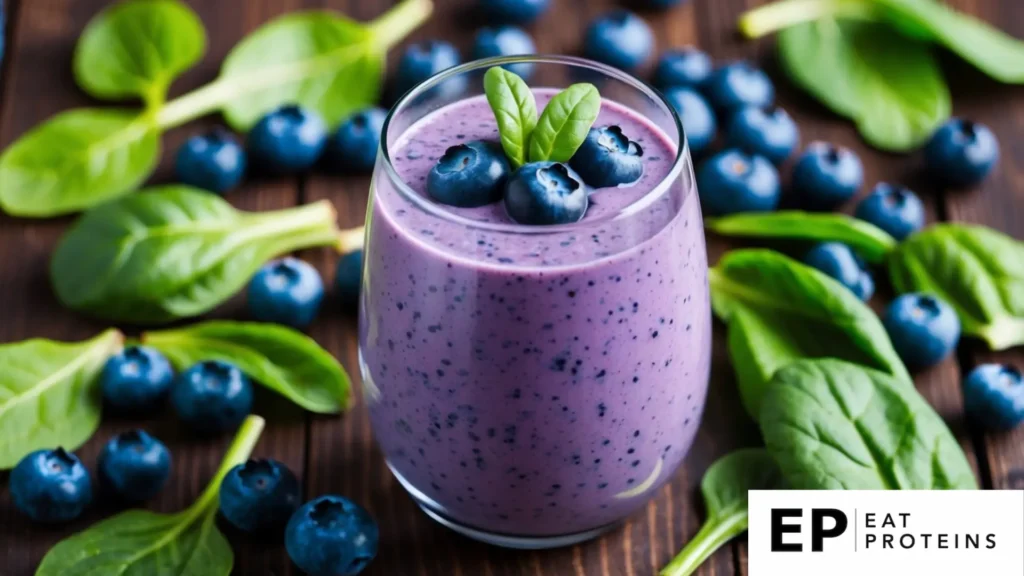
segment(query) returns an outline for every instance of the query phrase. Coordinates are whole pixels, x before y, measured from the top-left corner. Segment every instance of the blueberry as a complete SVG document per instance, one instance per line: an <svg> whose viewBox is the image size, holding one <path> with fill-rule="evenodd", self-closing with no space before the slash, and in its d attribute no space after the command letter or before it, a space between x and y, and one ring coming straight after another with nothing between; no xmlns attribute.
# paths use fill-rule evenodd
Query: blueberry
<svg viewBox="0 0 1024 576"><path fill-rule="evenodd" d="M171 456L165 445L144 431L140 430L129 430L112 437L103 448L98 461L98 478L102 486L125 502L141 502L154 497L165 485L169 477L171 465Z"/></svg>
<svg viewBox="0 0 1024 576"><path fill-rule="evenodd" d="M92 488L89 473L78 457L62 448L51 450L37 450L23 457L11 472L9 479L9 489L14 507L36 522L51 523L65 522L77 518L92 501Z"/></svg>
<svg viewBox="0 0 1024 576"><path fill-rule="evenodd" d="M735 113L729 123L726 138L727 144L753 154L761 155L777 165L782 163L790 157L799 144L800 137L797 125L788 113L777 107L770 110L754 107L745 107Z"/></svg>
<svg viewBox="0 0 1024 576"><path fill-rule="evenodd" d="M438 39L409 45L402 55L398 65L396 76L396 86L398 94L403 94L427 79L445 70L461 64L461 58L457 49L450 43ZM464 79L455 78L439 86L436 94L440 96L447 96L456 94L461 91L464 84Z"/></svg>
<svg viewBox="0 0 1024 576"><path fill-rule="evenodd" d="M925 158L928 169L940 184L950 184L955 187L966 187L978 184L989 174L998 160L1000 154L998 141L987 125L957 118L948 121L935 132L925 148Z"/></svg>
<svg viewBox="0 0 1024 576"><path fill-rule="evenodd" d="M225 362L213 360L200 362L178 375L171 390L171 400L178 417L195 431L201 434L212 434L230 430L237 427L251 411L253 396L253 389L249 378L233 365Z"/></svg>
<svg viewBox="0 0 1024 576"><path fill-rule="evenodd" d="M103 397L106 404L119 412L139 414L152 411L160 405L166 397L174 377L172 366L166 358L157 350L143 346L127 346L120 352L112 356L107 360L100 379Z"/></svg>
<svg viewBox="0 0 1024 576"><path fill-rule="evenodd" d="M589 192L581 177L565 164L550 162L534 162L520 167L509 179L506 187L504 201L506 211L512 219L521 224L538 225L565 224L579 221L585 214L589 203L588 196Z"/></svg>
<svg viewBox="0 0 1024 576"><path fill-rule="evenodd" d="M663 91L673 87L682 87L697 88L703 85L710 77L713 71L713 62L708 54L693 47L687 47L680 49L670 50L664 53L659 60L653 78L653 85Z"/></svg>
<svg viewBox="0 0 1024 576"><path fill-rule="evenodd" d="M246 462L233 467L224 478L219 488L219 502L220 510L227 521L244 532L260 532L281 529L300 504L301 492L298 480L292 471L280 462L270 459L251 459Z"/></svg>
<svg viewBox="0 0 1024 576"><path fill-rule="evenodd" d="M863 183L863 167L859 158L849 149L822 142L813 142L799 158L794 169L792 183L794 192L806 207L813 210L831 210L854 196Z"/></svg>
<svg viewBox="0 0 1024 576"><path fill-rule="evenodd" d="M536 19L549 8L550 0L479 0L480 5L493 21L503 23L507 22L523 24L528 23Z"/></svg>
<svg viewBox="0 0 1024 576"><path fill-rule="evenodd" d="M254 164L270 172L279 174L299 172L309 169L319 158L325 146L326 138L326 126L317 112L294 105L285 105L267 114L253 127L248 136L247 146Z"/></svg>
<svg viewBox="0 0 1024 576"><path fill-rule="evenodd" d="M876 185L872 192L859 203L855 212L856 217L872 224L888 233L897 240L902 240L923 227L925 216L923 204L917 195L907 188L902 186L896 186L883 182Z"/></svg>
<svg viewBox="0 0 1024 576"><path fill-rule="evenodd" d="M307 327L315 318L319 310L324 294L324 287L320 275L314 267L304 261L291 257L287 257L266 264L256 273L250 282L247 291L248 310L251 316L260 321L277 323L301 329Z"/></svg>
<svg viewBox="0 0 1024 576"><path fill-rule="evenodd" d="M922 369L935 365L951 353L958 343L961 332L961 326L955 312L947 303L931 295L916 293L909 293L897 297L889 306L882 321L895 349L902 360L910 369Z"/></svg>
<svg viewBox="0 0 1024 576"><path fill-rule="evenodd" d="M623 10L617 10L594 21L587 29L584 42L584 55L589 58L627 71L635 69L648 59L654 48L654 37L649 27L641 18L630 12Z"/></svg>
<svg viewBox="0 0 1024 576"><path fill-rule="evenodd" d="M240 184L246 168L246 153L233 135L222 128L217 128L207 133L190 137L179 149L174 163L177 177L182 183L221 194L236 187Z"/></svg>
<svg viewBox="0 0 1024 576"><path fill-rule="evenodd" d="M380 143L383 126L388 112L380 108L372 107L358 111L347 118L332 135L327 143L326 156L331 166L343 171L355 173L369 173L373 169Z"/></svg>
<svg viewBox="0 0 1024 576"><path fill-rule="evenodd" d="M476 34L472 51L473 59L481 59L499 56L510 56L535 54L536 50L533 40L528 33L519 28L511 26L504 26L497 28L482 28ZM522 63L509 64L503 67L525 79L531 75L534 67L533 63L526 62Z"/></svg>
<svg viewBox="0 0 1024 576"><path fill-rule="evenodd" d="M875 287L872 276L865 264L847 245L839 242L826 242L815 245L804 257L804 262L834 279L851 291L862 301L867 301L872 297Z"/></svg>
<svg viewBox="0 0 1024 576"><path fill-rule="evenodd" d="M739 61L723 66L712 73L705 86L705 90L711 104L718 110L732 112L747 106L766 108L771 105L774 99L774 87L769 78L764 72L745 61Z"/></svg>
<svg viewBox="0 0 1024 576"><path fill-rule="evenodd" d="M694 155L699 155L706 151L714 141L717 131L717 120L714 112L703 96L694 90L689 88L676 87L667 89L664 94L679 116L683 126L689 148Z"/></svg>
<svg viewBox="0 0 1024 576"><path fill-rule="evenodd" d="M643 150L639 145L626 137L619 126L608 126L599 128L591 128L584 142L571 159L569 164L582 178L585 183L594 188L602 188L630 184L639 180L643 173Z"/></svg>
<svg viewBox="0 0 1024 576"><path fill-rule="evenodd" d="M711 216L720 216L742 212L764 212L774 210L779 203L780 189L778 172L768 160L759 156L752 156L737 150L731 149L719 153L706 161L700 168L697 174L698 193L705 213Z"/></svg>
<svg viewBox="0 0 1024 576"><path fill-rule="evenodd" d="M434 200L447 205L462 207L476 207L494 203L501 199L502 191L510 171L509 165L502 150L494 143L482 141L472 141L447 148L444 154L433 167L427 176L427 192Z"/></svg>
<svg viewBox="0 0 1024 576"><path fill-rule="evenodd" d="M999 430L1011 430L1024 421L1024 378L1019 370L1013 367L999 364L983 364L971 371L964 383L964 399L966 411L979 423L987 428Z"/></svg>
<svg viewBox="0 0 1024 576"><path fill-rule="evenodd" d="M309 574L339 576L349 576L358 574L376 557L379 540L379 530L376 522L365 509L345 497L325 495L306 503L293 514L288 522L285 533L285 546L289 556L300 569Z"/></svg>
<svg viewBox="0 0 1024 576"><path fill-rule="evenodd" d="M356 250L342 256L338 262L335 277L335 284L341 300L345 305L354 306L358 299L360 291L363 262L363 250Z"/></svg>

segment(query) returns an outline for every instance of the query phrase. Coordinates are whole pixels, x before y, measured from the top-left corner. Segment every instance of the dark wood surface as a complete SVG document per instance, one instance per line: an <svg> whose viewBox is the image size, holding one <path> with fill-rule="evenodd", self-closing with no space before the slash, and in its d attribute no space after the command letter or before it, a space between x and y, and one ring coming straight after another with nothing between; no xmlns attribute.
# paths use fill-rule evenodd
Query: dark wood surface
<svg viewBox="0 0 1024 576"><path fill-rule="evenodd" d="M548 552L514 552L473 543L434 524L420 512L392 478L372 440L368 417L360 399L350 413L338 418L313 417L269 394L258 395L256 410L270 421L256 452L284 461L302 477L307 495L338 492L362 502L381 525L381 554L365 574L392 576L648 576L656 573L698 529L702 514L696 488L705 469L718 456L734 448L758 442L754 427L740 407L721 325L716 325L712 388L702 429L685 464L649 505L605 537L583 545ZM737 15L761 2L754 0L694 0L664 13L644 13L657 35L659 49L696 43L719 60L749 58L761 62L778 82L781 103L799 121L805 140L826 139L854 147L866 164L868 184L884 179L909 184L926 199L931 219L983 223L1020 238L1024 236L1024 88L997 85L948 55L943 58L954 91L955 113L988 123L999 135L1003 156L995 175L974 191L947 191L922 177L920 155L889 156L866 148L849 125L785 83L773 60L772 41L744 42L733 33ZM61 110L91 103L75 86L70 71L71 50L86 21L107 2L103 0L9 0L9 44L0 80L0 145L5 147L36 123ZM50 251L70 220L19 220L0 215L0 343L42 336L66 340L89 337L103 327L59 308L49 288L46 272ZM986 488L1024 488L1024 427L1008 434L984 435L967 424L962 414L961 375L977 363L997 359L1024 367L1024 349L992 354L975 342L964 342L956 357L916 377L918 386L948 422L977 466L979 477ZM209 50L203 62L174 85L174 93L183 93L213 78L223 57L244 34L277 15L301 8L331 8L359 19L373 18L392 4L389 0L189 0L209 30ZM228 438L202 444L185 437L169 417L145 423L108 419L79 455L92 467L103 442L118 430L144 424L172 447L175 469L169 486L150 506L168 512L185 507L197 496L216 468ZM356 226L363 221L369 179L313 177L252 182L228 196L234 205L251 210L273 209L327 197L337 205L343 226ZM71 525L50 528L31 524L12 508L4 474L0 474L0 576L32 574L41 557L57 540L115 511L102 503ZM578 53L585 23L614 6L616 0L552 0L555 7L530 29L543 53ZM479 20L470 0L438 0L434 18L408 40L443 37L467 51ZM297 574L279 542L252 541L227 531L234 546L238 575ZM357 380L355 323L351 315L329 306L310 333L337 357ZM1024 5L1016 0L955 0L951 3L1024 38ZM698 573L706 576L746 573L746 553L741 541L719 551ZM186 136L218 120L209 119L167 133L164 150L174 151ZM336 256L322 249L301 254L331 279ZM165 154L154 182L168 181L171 154ZM216 312L215 316L241 316L237 299ZM728 247L718 238L709 242L712 262ZM878 276L882 294L873 305L885 306L884 274Z"/></svg>

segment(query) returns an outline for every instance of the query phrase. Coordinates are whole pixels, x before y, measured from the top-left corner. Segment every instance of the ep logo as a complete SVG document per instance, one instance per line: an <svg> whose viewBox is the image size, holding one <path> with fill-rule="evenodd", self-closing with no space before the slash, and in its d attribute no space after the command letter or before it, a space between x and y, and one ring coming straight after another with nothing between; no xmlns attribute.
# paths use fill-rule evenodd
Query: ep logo
<svg viewBox="0 0 1024 576"><path fill-rule="evenodd" d="M843 511L832 508L812 508L807 515L802 508L772 508L770 512L771 526L770 552L804 552L806 539L803 537L805 525L809 520L810 552L823 552L825 540L837 538L846 532L849 525L849 520Z"/></svg>

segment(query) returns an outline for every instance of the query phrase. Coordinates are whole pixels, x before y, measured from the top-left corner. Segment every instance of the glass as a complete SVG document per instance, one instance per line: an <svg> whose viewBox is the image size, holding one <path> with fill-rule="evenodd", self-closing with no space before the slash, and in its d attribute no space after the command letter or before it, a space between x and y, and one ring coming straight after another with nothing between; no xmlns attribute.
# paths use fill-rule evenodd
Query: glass
<svg viewBox="0 0 1024 576"><path fill-rule="evenodd" d="M375 435L395 476L430 517L473 538L505 546L541 549L593 538L647 502L684 459L698 430L708 387L711 324L703 227L688 151L678 116L657 92L623 72L579 58L538 56L491 59L469 63L434 77L405 95L387 118L370 194L360 312L360 366ZM527 226L510 223L500 204L467 210L433 203L425 194L425 174L449 146L480 138L497 140L496 123L482 95L482 72L494 65L514 63L533 67L531 83L541 108L556 90L583 79L597 85L604 99L597 125L616 124L644 150L645 174L636 185L596 191L586 216L580 223L555 226Z"/></svg>

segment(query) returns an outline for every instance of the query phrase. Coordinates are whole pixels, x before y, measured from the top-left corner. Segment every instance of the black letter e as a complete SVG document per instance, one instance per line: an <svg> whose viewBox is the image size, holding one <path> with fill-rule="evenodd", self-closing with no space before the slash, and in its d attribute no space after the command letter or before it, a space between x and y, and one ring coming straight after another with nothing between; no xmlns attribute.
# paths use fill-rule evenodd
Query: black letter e
<svg viewBox="0 0 1024 576"><path fill-rule="evenodd" d="M803 552L802 544L798 543L793 543L787 544L783 542L783 535L787 533L794 533L799 534L801 531L801 526L796 524L787 524L782 521L786 518L802 518L802 509L771 509L771 552Z"/></svg>

